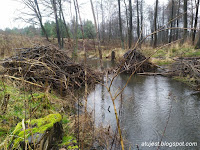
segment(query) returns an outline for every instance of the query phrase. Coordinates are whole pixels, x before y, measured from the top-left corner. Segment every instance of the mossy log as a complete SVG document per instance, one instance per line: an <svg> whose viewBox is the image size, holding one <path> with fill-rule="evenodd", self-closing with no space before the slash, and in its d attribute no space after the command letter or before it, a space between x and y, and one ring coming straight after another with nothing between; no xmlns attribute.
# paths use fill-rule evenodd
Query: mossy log
<svg viewBox="0 0 200 150"><path fill-rule="evenodd" d="M59 114L49 114L49 115L43 118L35 119L26 121L26 122L23 121L17 124L12 134L12 136L8 136L5 140L0 146L0 150L1 148L8 149L25 149L26 146L28 150L29 149L33 149L46 150L51 149L57 144L62 141L62 136L63 130L61 122L62 118L63 117Z"/></svg>

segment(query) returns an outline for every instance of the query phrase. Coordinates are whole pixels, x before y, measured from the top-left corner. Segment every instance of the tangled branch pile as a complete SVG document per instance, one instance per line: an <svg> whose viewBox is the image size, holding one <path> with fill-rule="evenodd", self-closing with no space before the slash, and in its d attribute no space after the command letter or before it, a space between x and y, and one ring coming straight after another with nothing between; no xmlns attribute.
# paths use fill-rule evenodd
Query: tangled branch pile
<svg viewBox="0 0 200 150"><path fill-rule="evenodd" d="M194 79L195 83L198 85L200 84L200 57L187 57L185 58L181 58L177 59L175 63L173 64L171 69L173 73L171 74L175 76L180 76L184 77L189 76L189 77Z"/></svg>
<svg viewBox="0 0 200 150"><path fill-rule="evenodd" d="M17 77L23 77L25 80L30 81L36 83L45 84L47 83L56 89L60 89L64 90L68 88L76 88L84 86L85 80L85 76L84 65L75 63L68 57L65 51L59 50L56 48L52 46L37 46L33 48L24 48L24 50L15 56L5 59L2 63L3 67L6 68L9 75ZM98 74L88 68L87 69L87 83L90 84L96 82L96 80L99 80L99 72Z"/></svg>
<svg viewBox="0 0 200 150"><path fill-rule="evenodd" d="M127 73L131 73L135 71L136 69L136 73L150 72L155 71L157 67L147 60L146 61L146 57L143 54L136 50L130 50L124 54L124 59L126 59L126 60L123 67L123 71L125 71ZM139 67L138 69L136 68Z"/></svg>

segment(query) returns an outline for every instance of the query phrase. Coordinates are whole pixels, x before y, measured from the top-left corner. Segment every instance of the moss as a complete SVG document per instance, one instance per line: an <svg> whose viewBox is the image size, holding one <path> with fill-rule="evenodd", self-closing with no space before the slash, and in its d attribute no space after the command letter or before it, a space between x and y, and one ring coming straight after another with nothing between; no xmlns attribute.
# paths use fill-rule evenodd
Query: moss
<svg viewBox="0 0 200 150"><path fill-rule="evenodd" d="M25 129L27 130L23 131L22 124L22 122L18 123L15 128L13 132L13 136L10 140L9 146L13 141L13 148L17 148L20 142L23 141L24 141L24 134L26 139L32 134L39 133L41 133L42 134L49 129L51 129L55 123L60 122L62 120L62 116L59 114L49 114L49 115L43 118L35 119L26 121L25 124L29 126L33 126L33 128Z"/></svg>
<svg viewBox="0 0 200 150"><path fill-rule="evenodd" d="M11 144L15 146L15 149L19 149L19 143L24 140L24 132L22 129L22 119L24 118L25 108L24 106L26 101L26 106L31 106L26 108L27 116L31 115L31 123L30 120L25 122L27 129L25 130L26 139L30 141L30 136L35 133L34 137L39 138L41 137L40 133L42 134L53 126L55 122L59 122L62 121L63 128L66 136L71 136L68 131L70 131L69 122L69 118L65 115L63 115L63 120L60 115L55 113L63 107L63 99L53 91L47 94L42 92L38 91L38 89L31 89L34 90L30 92L28 91L21 91L19 87L14 84L15 83L8 80L4 80L4 82L0 80L0 104L5 94L9 94L10 96L6 113L0 116L0 149L4 148L4 149L8 148ZM74 144L69 144L73 147ZM32 126L29 130L28 128ZM31 111L31 114L28 112Z"/></svg>
<svg viewBox="0 0 200 150"><path fill-rule="evenodd" d="M61 101L61 99L60 99L54 95L52 96L50 92L47 96L45 93L39 92L37 90L37 93L31 94L27 90L24 94L24 91L20 91L20 89L12 86L14 85L8 81L9 82L4 82L0 81L0 104L5 94L9 94L10 96L6 113L2 115L0 115L0 127L4 127L6 126L8 128L7 131L15 127L17 123L21 121L24 117L24 111L25 113L24 104L26 99L26 104L30 106L32 111L32 119L35 118L41 118L45 116L46 115L55 113L61 106L58 103L52 104L50 102L51 99ZM5 140L5 136L1 136L0 139L0 143L4 141ZM10 133L7 132L6 131L5 135ZM26 110L27 113L30 110ZM2 131L0 134L3 134Z"/></svg>
<svg viewBox="0 0 200 150"><path fill-rule="evenodd" d="M0 127L0 136L4 136L8 131L8 129L6 128Z"/></svg>
<svg viewBox="0 0 200 150"><path fill-rule="evenodd" d="M69 136L64 136L62 142L61 146L63 146L67 147L67 149L71 150L78 149L77 143L77 139L76 141L75 138L72 136L67 135Z"/></svg>

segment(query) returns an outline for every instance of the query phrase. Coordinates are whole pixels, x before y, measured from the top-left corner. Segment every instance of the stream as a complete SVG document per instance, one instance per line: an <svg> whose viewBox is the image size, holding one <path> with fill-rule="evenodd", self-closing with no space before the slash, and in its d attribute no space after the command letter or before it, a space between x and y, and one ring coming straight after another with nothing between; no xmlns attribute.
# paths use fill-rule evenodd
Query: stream
<svg viewBox="0 0 200 150"><path fill-rule="evenodd" d="M162 137L162 142L169 145L160 147L161 150L172 149L189 150L187 149L196 150L200 150L200 94L197 93L185 84L166 77L158 76L136 76L138 75L132 77L132 78L123 92L115 101L119 115L120 125L122 129L123 138L126 140L126 149L138 149L137 144L140 150L154 150L158 147L151 144L159 143ZM115 132L116 128L116 122L114 110L111 98L105 87L98 83L90 93L88 99L87 108L89 112L95 110L95 122L97 126L101 125L106 126L110 125ZM111 90L113 96L116 91L120 89L125 85L129 75L125 74L121 74L114 81ZM192 142L195 146L191 147L183 146L183 142ZM176 142L177 147L172 145L172 142ZM106 76L104 79L104 83L106 83ZM109 64L103 64L105 65L109 66ZM163 136L164 129L165 131Z"/></svg>

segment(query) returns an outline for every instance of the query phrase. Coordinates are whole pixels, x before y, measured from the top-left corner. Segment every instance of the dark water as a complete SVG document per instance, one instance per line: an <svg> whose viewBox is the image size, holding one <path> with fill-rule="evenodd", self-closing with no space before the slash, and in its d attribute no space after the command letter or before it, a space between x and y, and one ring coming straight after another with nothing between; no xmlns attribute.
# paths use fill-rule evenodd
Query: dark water
<svg viewBox="0 0 200 150"><path fill-rule="evenodd" d="M120 120L120 124L122 128L123 136L128 142L126 142L126 149L137 149L136 146L138 144L140 150L153 149L157 149L157 146L153 147L145 147L141 145L144 142L159 142L163 134L164 128L167 126L165 133L162 140L164 142L197 142L198 146L192 147L160 147L161 150L169 149L188 150L200 150L200 95L195 94L193 90L184 84L168 78L160 76L134 76L129 83L123 93L119 96L115 102L117 107ZM95 109L95 119L96 125L111 125L114 131L116 128L116 121L111 99L105 87L101 85L96 85L95 88L88 97L88 111L91 111ZM124 74L119 76L114 82L111 90L113 94L120 88L124 86L129 76Z"/></svg>

